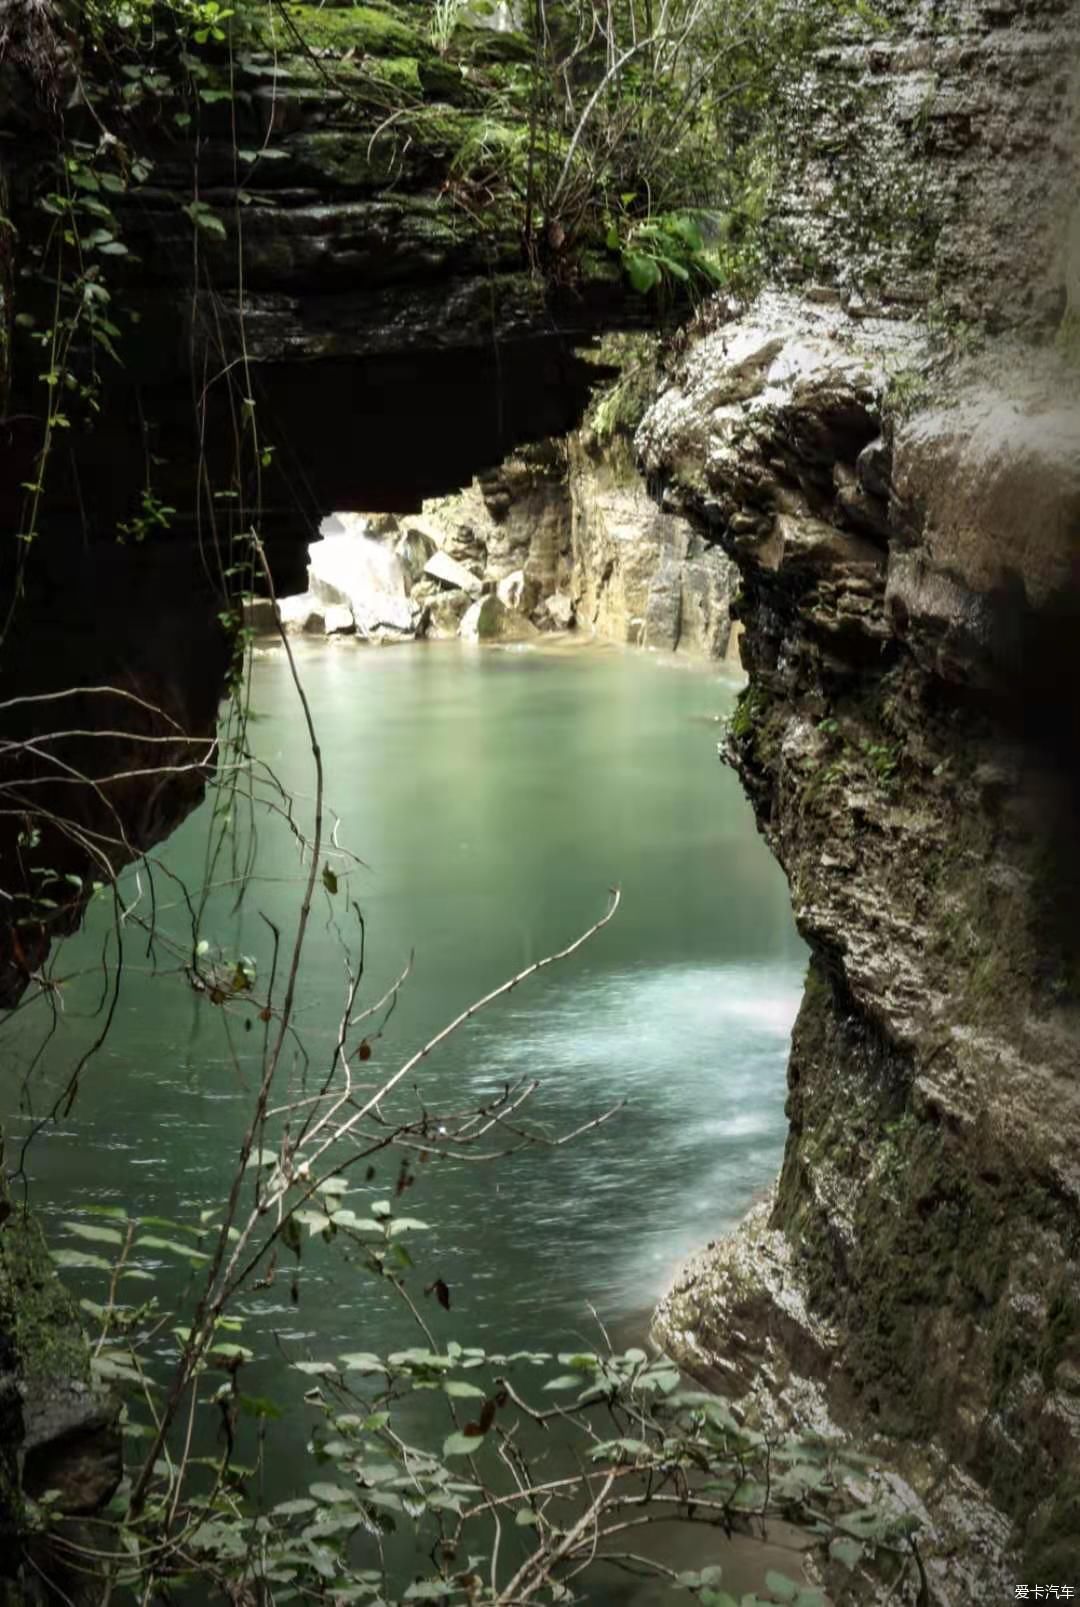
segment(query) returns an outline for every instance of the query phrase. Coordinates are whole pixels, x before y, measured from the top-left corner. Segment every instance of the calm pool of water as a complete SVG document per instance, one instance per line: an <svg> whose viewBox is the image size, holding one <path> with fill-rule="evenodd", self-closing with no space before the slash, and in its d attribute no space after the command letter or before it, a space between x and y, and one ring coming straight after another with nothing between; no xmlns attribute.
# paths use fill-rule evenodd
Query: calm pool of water
<svg viewBox="0 0 1080 1607"><path fill-rule="evenodd" d="M731 672L604 649L504 651L450 644L376 651L341 645L302 646L297 656L326 759L328 798L341 817L340 839L366 861L346 882L368 925L366 999L376 997L414 951L413 973L368 1070L390 1070L468 1002L593 922L617 882L624 898L617 919L569 961L546 971L460 1032L423 1065L398 1107L470 1105L521 1074L540 1079L530 1117L565 1132L621 1099L627 1108L609 1124L564 1149L531 1151L489 1168L448 1161L420 1168L406 1207L433 1227L416 1245L418 1288L438 1275L453 1292L450 1312L424 1302L435 1336L493 1348L598 1346L596 1315L628 1337L688 1251L733 1223L776 1172L783 1144L784 1066L805 963L782 875L759 837L736 778L716 760L717 718L729 709L739 684ZM223 1032L222 1012L191 991L170 954L128 923L119 1005L106 1043L86 1070L72 1115L38 1133L26 1162L33 1195L61 1244L60 1223L88 1200L185 1220L223 1195L245 1121L259 1033ZM270 1387L289 1389L282 1358L416 1342L405 1316L384 1291L317 1247L306 1259L298 1306L282 1283L248 1296L244 1305ZM264 913L288 934L294 928L302 867L282 815L258 815L256 872L239 911L231 887L210 896L199 930L211 942L255 957L264 977L271 953ZM95 1032L109 913L103 906L63 951L59 971L73 974L54 1035L9 1120L9 1143L52 1101ZM313 781L302 715L279 649L260 656L254 666L252 744L309 816ZM310 1053L329 1051L341 1011L343 968L336 921L345 922L345 883L335 899L320 891L301 979L299 1025ZM164 845L159 859L194 888L204 880L209 803ZM173 881L154 875L158 923L190 946L190 922ZM25 1064L36 1045L35 1007L20 1013L8 1029L8 1056ZM398 1162L388 1159L356 1194L359 1208L392 1190Z"/></svg>

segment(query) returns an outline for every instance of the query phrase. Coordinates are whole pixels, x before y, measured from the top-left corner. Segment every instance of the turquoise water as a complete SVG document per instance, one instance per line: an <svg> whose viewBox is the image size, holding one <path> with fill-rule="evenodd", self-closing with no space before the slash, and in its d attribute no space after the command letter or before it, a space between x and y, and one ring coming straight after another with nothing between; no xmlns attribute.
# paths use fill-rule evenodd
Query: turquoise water
<svg viewBox="0 0 1080 1607"><path fill-rule="evenodd" d="M341 816L339 838L365 860L332 896L320 888L303 964L298 1025L306 1050L321 1065L336 1038L344 978L339 928L354 934L345 899L356 899L366 920L368 967L361 1001L377 997L414 953L412 976L364 1074L387 1073L474 998L575 935L603 913L611 883L623 890L617 918L565 964L548 969L451 1038L399 1091L387 1112L471 1107L519 1076L539 1079L528 1117L559 1134L625 1100L613 1121L563 1149L536 1149L487 1167L449 1160L418 1168L404 1208L433 1225L415 1244L417 1293L437 1275L451 1288L451 1311L422 1303L436 1337L494 1348L598 1346L597 1317L630 1344L683 1256L733 1223L776 1173L784 1140L784 1064L805 962L781 873L765 848L735 777L717 762L717 726L739 686L731 671L605 649L505 651L451 643L376 651L342 643L298 648L298 660L325 756L328 800ZM246 1118L261 1036L193 991L165 943L151 950L137 920L156 897L156 924L191 953L191 923L175 883L161 871L141 879L142 898L125 927L125 964L112 1031L85 1071L72 1115L39 1131L27 1158L30 1191L62 1244L61 1222L88 1201L184 1220L223 1195ZM285 1278L243 1300L264 1388L289 1391L285 1357L330 1355L345 1348L384 1351L416 1340L406 1315L383 1288L313 1242L294 1305ZM261 986L271 959L266 914L287 935L294 928L302 873L294 839L281 815L258 816L256 873L238 910L233 886L211 894L198 935L257 961ZM8 1125L11 1141L48 1107L101 1022L92 1012L115 968L105 905L63 949L58 972L72 974L50 1043ZM301 710L280 648L254 663L252 744L309 816L313 781ZM160 849L157 858L194 889L203 878L209 803ZM8 1027L8 1054L29 1063L45 1006L23 1010ZM348 1202L358 1209L392 1191L399 1161L386 1159ZM281 1465L273 1476L279 1489L310 1472Z"/></svg>

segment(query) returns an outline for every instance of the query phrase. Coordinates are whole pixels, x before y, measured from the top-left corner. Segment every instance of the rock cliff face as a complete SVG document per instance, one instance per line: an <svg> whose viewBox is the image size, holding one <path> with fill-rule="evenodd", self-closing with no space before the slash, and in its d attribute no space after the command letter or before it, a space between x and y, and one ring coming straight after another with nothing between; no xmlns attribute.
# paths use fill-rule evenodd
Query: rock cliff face
<svg viewBox="0 0 1080 1607"><path fill-rule="evenodd" d="M657 1312L657 1335L683 1361L768 1416L821 1425L823 1411L873 1442L924 1498L926 1584L913 1577L897 1594L964 1607L1028 1577L1073 1579L1080 1568L1080 939L1077 921L1077 628L1080 623L1080 375L1076 369L1079 13L1067 0L895 7L896 32L827 50L805 84L775 211L777 273L798 295L768 295L743 314L718 312L641 425L636 444L652 492L737 564L743 660L750 674L726 743L763 831L789 877L796 919L813 952L789 1065L789 1137L778 1189L738 1233L688 1266Z"/></svg>
<svg viewBox="0 0 1080 1607"><path fill-rule="evenodd" d="M1070 215L1076 215L1080 165L1078 142L1078 24L1075 0L886 0L874 10L883 25L869 31L852 18L848 34L823 53L784 111L788 135L779 158L783 175L772 209L770 233L775 273L814 296L841 297L853 312L930 306L937 318L959 319L984 327L1041 333L1060 319L1065 306Z"/></svg>
<svg viewBox="0 0 1080 1607"><path fill-rule="evenodd" d="M416 7L291 5L268 7L230 57L210 45L194 57L195 107L139 97L116 113L120 134L152 168L137 190L113 200L120 244L104 275L119 322L114 333L123 364L103 370L105 389L92 433L76 429L52 466L46 515L53 538L66 520L107 535L137 511L151 452L154 494L187 521L202 493L193 467L202 451L211 487L253 493L235 483L235 380L242 368L247 406L273 456L261 478L261 528L293 530L300 564L304 539L333 508L417 509L420 499L459 486L518 444L574 428L595 374L574 353L574 343L613 322L643 320L648 310L624 292L618 261L601 253L539 271L499 190L483 188L494 158L521 130L501 119L502 93L524 41L477 30L443 59L432 46L426 17ZM0 129L18 141L19 160L6 160L22 267L51 225L34 205L50 180L55 128L42 108L34 119L32 74L0 62ZM9 425L16 460L0 508L18 529L18 489L40 444L32 402L41 362L31 334L16 329L15 393ZM19 285L19 309L48 319L48 285L39 308L29 277Z"/></svg>
<svg viewBox="0 0 1080 1607"><path fill-rule="evenodd" d="M572 505L570 588L578 622L603 637L651 649L694 653L704 657L723 658L727 652L731 630L729 603L735 571L723 552L706 542L685 517L655 507L639 477L631 473L617 441L612 451L586 447L579 437L572 443L570 486Z"/></svg>
<svg viewBox="0 0 1080 1607"><path fill-rule="evenodd" d="M308 594L283 599L280 612L288 628L303 632L351 633L382 642L461 635L475 639L478 616L470 611L482 593L494 595L480 639L526 639L537 630L577 629L605 640L714 658L726 655L731 634L729 603L735 569L727 557L701 537L684 517L658 510L632 466L622 438L602 445L583 431L520 451L455 495L426 501L419 515L339 515L323 526L353 533L313 545ZM348 599L349 580L365 547L381 567L393 563L395 580L375 623L377 587L369 576L367 599ZM323 550L340 552L339 571L329 587L316 574ZM259 627L275 628L271 609L256 603L249 616Z"/></svg>
<svg viewBox="0 0 1080 1607"><path fill-rule="evenodd" d="M992 349L930 381L933 401L900 418L885 407L891 375L920 363L920 328L772 296L695 347L640 429L637 443L656 494L720 543L739 567L747 686L732 724L728 750L790 883L797 923L814 952L789 1067L790 1138L765 1238L760 1218L685 1274L659 1311L658 1329L678 1356L742 1391L756 1371L781 1395L801 1375L825 1383L834 1416L904 1440L936 1441L1016 1523L1029 1574L1071 1577L1080 1558L1080 935L1076 920L1076 635L1080 614L1080 375L1052 350ZM953 1580L951 1601L976 1600Z"/></svg>

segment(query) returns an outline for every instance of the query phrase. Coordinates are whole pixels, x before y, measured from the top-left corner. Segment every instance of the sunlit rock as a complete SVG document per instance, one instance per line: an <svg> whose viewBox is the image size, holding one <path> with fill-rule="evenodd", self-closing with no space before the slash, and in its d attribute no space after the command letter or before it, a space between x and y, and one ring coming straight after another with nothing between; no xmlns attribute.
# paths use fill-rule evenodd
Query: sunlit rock
<svg viewBox="0 0 1080 1607"><path fill-rule="evenodd" d="M447 639L457 636L463 616L473 603L473 599L469 593L463 590L440 591L428 604L428 621L426 635L432 639Z"/></svg>
<svg viewBox="0 0 1080 1607"><path fill-rule="evenodd" d="M401 560L391 547L365 535L346 534L329 536L309 546L309 589L315 599L326 606L348 606L358 634L372 640L412 637L415 627L414 614L407 594L404 568Z"/></svg>
<svg viewBox="0 0 1080 1607"><path fill-rule="evenodd" d="M544 606L545 613L555 628L565 630L572 628L575 622L574 604L570 597L562 593L557 593L546 599Z"/></svg>
<svg viewBox="0 0 1080 1607"><path fill-rule="evenodd" d="M521 615L509 608L493 593L474 602L462 619L459 633L462 639L468 641L520 641L535 638L538 634L536 627Z"/></svg>
<svg viewBox="0 0 1080 1607"><path fill-rule="evenodd" d="M424 574L450 589L463 590L477 597L482 590L482 579L445 551L437 550L432 553L424 567Z"/></svg>
<svg viewBox="0 0 1080 1607"><path fill-rule="evenodd" d="M521 568L505 576L496 583L496 594L500 601L516 612L530 616L539 600L539 584Z"/></svg>
<svg viewBox="0 0 1080 1607"><path fill-rule="evenodd" d="M418 527L411 526L398 538L394 550L402 565L410 591L421 580L428 562L437 549L437 544L431 535Z"/></svg>
<svg viewBox="0 0 1080 1607"><path fill-rule="evenodd" d="M321 604L308 592L279 599L278 606L281 621L286 630L295 633L318 635L324 634L326 629L325 605Z"/></svg>

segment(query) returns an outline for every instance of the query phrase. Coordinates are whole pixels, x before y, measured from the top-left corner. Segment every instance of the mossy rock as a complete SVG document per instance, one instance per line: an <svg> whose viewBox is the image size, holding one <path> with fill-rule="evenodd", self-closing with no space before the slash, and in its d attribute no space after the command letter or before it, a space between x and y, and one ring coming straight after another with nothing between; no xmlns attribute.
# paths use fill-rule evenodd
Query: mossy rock
<svg viewBox="0 0 1080 1607"><path fill-rule="evenodd" d="M466 21L460 21L454 29L450 42L450 54L478 63L497 64L516 64L532 61L534 48L526 36L516 32L505 32L477 26Z"/></svg>
<svg viewBox="0 0 1080 1607"><path fill-rule="evenodd" d="M419 29L397 11L368 5L354 5L336 8L307 4L295 4L287 6L287 15L312 51L326 50L343 56L350 51L381 57L430 58L435 56L429 41ZM279 47L294 48L296 42L280 22L275 22L273 31Z"/></svg>

